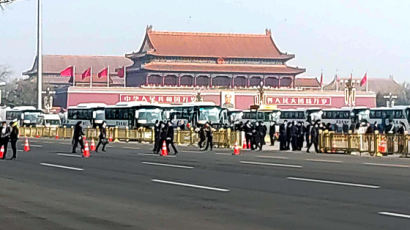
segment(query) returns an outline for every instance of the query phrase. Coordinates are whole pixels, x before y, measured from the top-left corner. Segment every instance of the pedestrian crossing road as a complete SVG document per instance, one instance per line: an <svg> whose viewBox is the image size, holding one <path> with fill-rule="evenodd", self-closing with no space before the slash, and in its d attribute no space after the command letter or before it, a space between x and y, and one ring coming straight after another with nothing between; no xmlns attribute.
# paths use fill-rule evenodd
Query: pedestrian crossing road
<svg viewBox="0 0 410 230"><path fill-rule="evenodd" d="M31 139L31 152L18 152L17 161L6 160L0 161L0 229L410 229L410 159L390 158L378 158L338 155L331 155L296 152L266 151L258 152L244 151L238 156L232 156L232 150L214 148L213 152L203 152L193 147L179 147L179 154L162 157L152 153L152 145L132 143L112 143L106 152L91 152L91 158L82 158L80 153L70 153L70 140Z"/></svg>

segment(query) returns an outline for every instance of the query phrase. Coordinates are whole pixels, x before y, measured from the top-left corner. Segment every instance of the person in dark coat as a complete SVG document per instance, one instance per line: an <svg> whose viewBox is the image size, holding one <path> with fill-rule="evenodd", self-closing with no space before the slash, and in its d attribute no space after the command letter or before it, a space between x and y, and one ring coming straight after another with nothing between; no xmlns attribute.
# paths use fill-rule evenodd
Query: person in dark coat
<svg viewBox="0 0 410 230"><path fill-rule="evenodd" d="M252 127L250 121L246 121L245 125L244 126L245 137L246 143L247 148L249 148L250 145L251 147L252 131Z"/></svg>
<svg viewBox="0 0 410 230"><path fill-rule="evenodd" d="M76 150L79 143L82 151L84 150L83 135L84 135L81 123L83 122L79 121L78 121L75 126L74 128L73 143L72 153L76 153Z"/></svg>
<svg viewBox="0 0 410 230"><path fill-rule="evenodd" d="M260 136L257 130L259 129L259 124L256 122L255 121L252 125L252 129L251 142L251 150L254 150L258 148L260 140Z"/></svg>
<svg viewBox="0 0 410 230"><path fill-rule="evenodd" d="M205 124L204 126L200 127L198 132L199 138L198 146L201 150L204 146L204 144L206 140L205 128Z"/></svg>
<svg viewBox="0 0 410 230"><path fill-rule="evenodd" d="M275 122L271 123L271 124L269 128L269 129L270 145L273 146L274 146L275 142L276 125L276 122Z"/></svg>
<svg viewBox="0 0 410 230"><path fill-rule="evenodd" d="M310 122L308 122L304 128L305 139L306 143L306 147L308 147L310 143L311 139L311 133L312 123Z"/></svg>
<svg viewBox="0 0 410 230"><path fill-rule="evenodd" d="M166 139L166 144L168 152L170 153L169 149L170 150L169 146L170 144L173 149L175 156L178 152L175 146L174 141L174 128L171 122L172 121L168 121L167 127L168 125Z"/></svg>
<svg viewBox="0 0 410 230"><path fill-rule="evenodd" d="M160 137L162 121L159 122L157 119L154 125L154 145L153 152L156 153L158 148L160 148L161 143L160 142Z"/></svg>
<svg viewBox="0 0 410 230"><path fill-rule="evenodd" d="M375 131L373 126L371 125L369 124L371 123L367 123L367 125L366 132L364 133L369 134L373 134L374 132Z"/></svg>
<svg viewBox="0 0 410 230"><path fill-rule="evenodd" d="M294 124L294 122L292 122L292 125L290 130L291 142L292 151L294 151L298 150L298 130L297 125Z"/></svg>
<svg viewBox="0 0 410 230"><path fill-rule="evenodd" d="M7 152L7 148L10 136L10 129L5 121L4 122L3 120L2 125L0 128L0 149L3 145L4 147L4 153L2 158L0 158L1 159L5 159Z"/></svg>
<svg viewBox="0 0 410 230"><path fill-rule="evenodd" d="M95 152L98 152L99 146L102 145L102 150L103 152L107 151L105 149L106 145L108 142L107 138L106 131L107 126L105 121L104 121L101 126L100 131L98 144L97 144Z"/></svg>
<svg viewBox="0 0 410 230"><path fill-rule="evenodd" d="M293 122L289 122L287 125L286 130L286 150L290 150L291 141L292 137L292 127L294 126Z"/></svg>
<svg viewBox="0 0 410 230"><path fill-rule="evenodd" d="M405 143L407 140L406 136L405 135L405 129L406 131L405 124L402 122L400 122L400 124L397 130L398 144L398 151L399 153L403 153L405 148Z"/></svg>
<svg viewBox="0 0 410 230"><path fill-rule="evenodd" d="M164 121L162 124L161 122L160 128L159 141L159 145L156 150L156 154L159 154L162 149L162 146L165 140L165 144L167 140L168 130L168 126ZM167 150L169 153L169 150L167 146Z"/></svg>
<svg viewBox="0 0 410 230"><path fill-rule="evenodd" d="M312 128L311 126L310 132L310 135L311 141L310 141L308 146L307 147L307 151L305 152L309 153L311 151L309 151L312 144L313 144L315 149L316 153L319 153L318 145L319 139L319 130L320 128L318 123L315 123Z"/></svg>
<svg viewBox="0 0 410 230"><path fill-rule="evenodd" d="M205 128L205 132L207 140L206 146L204 150L204 151L208 150L208 147L210 147L211 152L213 148L213 138L212 127L207 123Z"/></svg>
<svg viewBox="0 0 410 230"><path fill-rule="evenodd" d="M280 150L286 150L287 134L287 122L285 119L284 123L282 123L279 127L279 136L280 146Z"/></svg>
<svg viewBox="0 0 410 230"><path fill-rule="evenodd" d="M13 156L9 159L12 160L16 159L17 153L17 149L16 144L18 140L19 132L18 126L17 125L17 121L13 122L10 122L11 129L10 136L10 141L13 153Z"/></svg>
<svg viewBox="0 0 410 230"><path fill-rule="evenodd" d="M265 139L267 131L267 127L264 125L262 121L259 121L256 130L257 130L257 134L258 138L257 147L259 147L259 151L262 151L262 146L266 144Z"/></svg>
<svg viewBox="0 0 410 230"><path fill-rule="evenodd" d="M298 122L297 127L297 150L301 151L300 150L302 149L304 141L304 129L303 122Z"/></svg>

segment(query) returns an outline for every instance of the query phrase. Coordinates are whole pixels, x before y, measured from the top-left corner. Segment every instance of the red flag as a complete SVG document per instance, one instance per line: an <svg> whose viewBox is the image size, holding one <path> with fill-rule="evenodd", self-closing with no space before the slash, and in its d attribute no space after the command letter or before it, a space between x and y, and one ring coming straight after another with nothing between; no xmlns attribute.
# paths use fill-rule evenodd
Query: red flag
<svg viewBox="0 0 410 230"><path fill-rule="evenodd" d="M68 67L62 71L60 72L60 76L63 77L72 77L74 75L73 70L73 66L70 66Z"/></svg>
<svg viewBox="0 0 410 230"><path fill-rule="evenodd" d="M124 71L125 73L125 65L124 67L117 69L117 76L121 78L123 78L125 74Z"/></svg>
<svg viewBox="0 0 410 230"><path fill-rule="evenodd" d="M98 78L107 77L108 75L108 67L105 68L101 71L98 73Z"/></svg>
<svg viewBox="0 0 410 230"><path fill-rule="evenodd" d="M362 86L366 84L367 80L367 73L365 73L364 77L361 79L360 86Z"/></svg>
<svg viewBox="0 0 410 230"><path fill-rule="evenodd" d="M320 87L324 86L323 85L323 73L321 73L320 83Z"/></svg>
<svg viewBox="0 0 410 230"><path fill-rule="evenodd" d="M84 78L89 77L91 76L91 67L87 69L82 73L82 79L86 79Z"/></svg>

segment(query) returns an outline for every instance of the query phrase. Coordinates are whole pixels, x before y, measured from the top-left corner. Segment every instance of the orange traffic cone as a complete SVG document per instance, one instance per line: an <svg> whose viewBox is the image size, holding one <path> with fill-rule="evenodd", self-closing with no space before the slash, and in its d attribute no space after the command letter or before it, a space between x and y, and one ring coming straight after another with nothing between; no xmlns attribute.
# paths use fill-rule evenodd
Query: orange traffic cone
<svg viewBox="0 0 410 230"><path fill-rule="evenodd" d="M57 130L56 134L55 139L59 139L59 135Z"/></svg>
<svg viewBox="0 0 410 230"><path fill-rule="evenodd" d="M2 145L0 149L0 158L3 158L4 156L4 146Z"/></svg>
<svg viewBox="0 0 410 230"><path fill-rule="evenodd" d="M243 139L243 144L242 149L246 149L248 147L246 145L246 141L244 140Z"/></svg>
<svg viewBox="0 0 410 230"><path fill-rule="evenodd" d="M88 143L86 140L83 152L83 157L86 158L90 157L90 152Z"/></svg>
<svg viewBox="0 0 410 230"><path fill-rule="evenodd" d="M161 156L167 156L168 155L167 146L166 148L166 143L164 140L163 142L161 154Z"/></svg>
<svg viewBox="0 0 410 230"><path fill-rule="evenodd" d="M109 142L113 142L113 137L111 132L108 140Z"/></svg>
<svg viewBox="0 0 410 230"><path fill-rule="evenodd" d="M24 149L25 153L26 152L30 151L30 146L29 145L28 138L26 138L25 140Z"/></svg>
<svg viewBox="0 0 410 230"><path fill-rule="evenodd" d="M249 149L251 149L251 144L250 141L247 147Z"/></svg>
<svg viewBox="0 0 410 230"><path fill-rule="evenodd" d="M240 150L237 144L238 143L235 143L234 148L233 156L234 155L239 155L240 154Z"/></svg>
<svg viewBox="0 0 410 230"><path fill-rule="evenodd" d="M95 151L96 150L96 146L94 140L95 139L91 139L91 143L90 148L91 151Z"/></svg>

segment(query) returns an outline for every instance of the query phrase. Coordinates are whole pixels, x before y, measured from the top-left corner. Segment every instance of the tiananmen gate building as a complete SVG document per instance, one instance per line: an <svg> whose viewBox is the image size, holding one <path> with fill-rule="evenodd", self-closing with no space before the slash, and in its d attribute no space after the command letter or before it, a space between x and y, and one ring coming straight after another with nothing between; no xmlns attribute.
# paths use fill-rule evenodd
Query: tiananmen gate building
<svg viewBox="0 0 410 230"><path fill-rule="evenodd" d="M45 55L43 61L44 80L43 85L55 89L54 106L65 108L83 103L104 103L108 105L120 102L135 101L145 101L155 103L177 104L196 101L199 93L204 101L211 101L218 105L240 109L247 109L259 99L259 87L263 86L264 92L264 104L275 105L279 108L328 107L345 107L344 91L322 90L317 78L298 77L305 69L287 65L286 62L293 59L295 55L281 52L275 43L269 29L262 34L197 33L187 32L170 32L154 31L150 25L146 30L142 44L137 51L125 55L125 57L95 56ZM376 96L374 92L356 91L356 105L372 107L376 106ZM58 74L70 65L75 67L75 77L62 77ZM97 76L97 72L108 66L110 75L104 79ZM82 73L91 67L93 69L92 78L92 86L90 77L82 78ZM32 69L23 74L30 76L36 76L36 60ZM117 74L122 67L126 67L125 76Z"/></svg>

